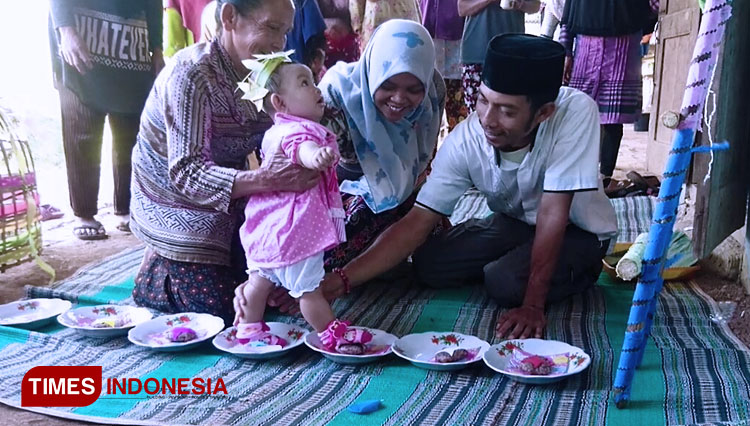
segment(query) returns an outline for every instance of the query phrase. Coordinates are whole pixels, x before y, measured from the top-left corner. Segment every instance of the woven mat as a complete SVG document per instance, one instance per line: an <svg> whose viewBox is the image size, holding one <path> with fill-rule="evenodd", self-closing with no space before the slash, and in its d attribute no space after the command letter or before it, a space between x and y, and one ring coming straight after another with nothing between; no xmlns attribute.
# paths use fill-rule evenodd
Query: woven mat
<svg viewBox="0 0 750 426"><path fill-rule="evenodd" d="M656 425L739 424L750 416L750 354L723 324L711 322L710 314L719 308L693 284L670 284L663 294L642 369L636 375L630 407L620 411L610 403L610 390L633 289L611 282L603 275L596 289L549 309L547 337L582 347L593 357L589 369L563 382L546 386L526 386L509 380L480 363L456 373L425 371L393 356L373 364L361 366L340 366L303 347L282 358L258 363L223 354L208 344L187 353L156 353L130 344L125 338L89 339L56 325L34 332L0 326L0 402L20 408L20 382L26 371L37 365L102 365L104 378L222 378L227 385L228 396L179 397L130 395L126 399L103 395L91 407L37 410L58 416L104 423L152 424L300 424L527 424ZM384 329L399 336L414 332L452 330L488 339L499 311L480 286L434 291L399 283L395 285L375 284L334 304L335 312L359 324ZM61 297L82 303L126 302L142 250L130 250L87 269L51 289L28 287L29 297ZM344 410L349 404L366 399L383 399L385 408L367 416L357 416ZM267 319L304 324L302 320L270 313Z"/></svg>
<svg viewBox="0 0 750 426"><path fill-rule="evenodd" d="M634 287L612 283L604 274L594 289L549 309L547 338L565 341L585 349L593 357L589 369L564 381L543 387L518 384L479 363L456 373L421 370L392 355L379 362L361 366L340 366L303 347L282 358L255 363L222 353L208 344L186 353L158 353L129 344L126 338L90 339L55 324L34 332L0 326L0 402L20 408L20 385L23 374L36 365L102 365L104 378L223 378L229 395L189 397L130 395L123 399L103 394L91 407L33 410L65 418L117 424L201 424L222 425L245 424L439 424L700 425L708 424L742 425L750 418L750 355L747 348L723 324L710 321L711 314L718 311L717 304L692 283L671 283L663 291L644 361L635 378L629 408L619 411L611 402L610 392ZM383 329L399 336L415 332L451 330L474 335L496 344L491 332L500 310L489 300L481 286L435 291L400 283L376 283L333 303L336 313L361 325ZM132 303L130 295L143 248L129 250L84 270L51 288L27 287L28 297L61 297L81 304ZM365 417L344 410L353 402L370 399L383 399L384 408ZM469 193L462 205L466 216L481 217L488 212L481 199ZM304 320L268 312L266 320L304 324ZM636 224L642 214L630 216Z"/></svg>

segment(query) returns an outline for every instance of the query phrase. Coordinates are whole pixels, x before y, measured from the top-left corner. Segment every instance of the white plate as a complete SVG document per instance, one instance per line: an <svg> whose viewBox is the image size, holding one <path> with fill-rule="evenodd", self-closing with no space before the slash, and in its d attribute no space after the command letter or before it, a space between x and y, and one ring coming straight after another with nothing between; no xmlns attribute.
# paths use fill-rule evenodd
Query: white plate
<svg viewBox="0 0 750 426"><path fill-rule="evenodd" d="M579 373L587 368L591 361L590 356L579 348L560 341L537 339L516 339L504 341L494 345L484 354L484 362L492 369L508 376L512 379L523 383L534 384L545 384L559 381L569 376ZM537 355L550 357L557 356L553 360L558 371L544 376L526 374L514 368L514 362L521 358L532 355Z"/></svg>
<svg viewBox="0 0 750 426"><path fill-rule="evenodd" d="M95 306L80 307L70 310L57 317L58 322L64 326L71 328L84 335L92 337L108 337L122 335L126 334L129 329L139 324L151 319L153 316L147 309L126 305L99 305Z"/></svg>
<svg viewBox="0 0 750 426"><path fill-rule="evenodd" d="M73 304L69 301L55 298L51 299L40 298L34 299L22 300L0 305L0 325L15 326L30 329L38 328L51 322L59 315L70 309Z"/></svg>
<svg viewBox="0 0 750 426"><path fill-rule="evenodd" d="M397 337L382 330L365 327L350 327L369 331L373 336L372 340L366 345L366 353L362 355L351 355L332 352L324 348L317 334L318 333L309 333L305 338L305 344L312 349L320 353L325 357L334 362L341 364L363 364L371 362L388 355L392 352L392 346L397 339Z"/></svg>
<svg viewBox="0 0 750 426"><path fill-rule="evenodd" d="M179 351L194 347L215 336L225 327L222 318L208 314L187 312L160 316L140 324L128 331L128 338L133 344L161 351ZM188 327L196 332L197 337L191 341L183 342L172 342L164 336L165 332L174 327Z"/></svg>
<svg viewBox="0 0 750 426"><path fill-rule="evenodd" d="M393 350L396 355L409 361L416 366L427 369L441 371L450 371L460 369L481 359L485 351L490 347L489 343L474 336L453 332L425 332L405 336L397 340L394 345ZM452 351L459 348L473 351L473 356L457 362L442 363L433 360L437 353L445 350Z"/></svg>
<svg viewBox="0 0 750 426"><path fill-rule="evenodd" d="M291 350L301 345L309 331L303 328L290 324L275 322L268 322L269 332L285 339L288 344L284 348L280 348L273 346L252 346L238 342L236 338L236 327L229 327L217 335L212 342L217 349L227 352L240 357L256 360L261 360L279 357L285 355Z"/></svg>

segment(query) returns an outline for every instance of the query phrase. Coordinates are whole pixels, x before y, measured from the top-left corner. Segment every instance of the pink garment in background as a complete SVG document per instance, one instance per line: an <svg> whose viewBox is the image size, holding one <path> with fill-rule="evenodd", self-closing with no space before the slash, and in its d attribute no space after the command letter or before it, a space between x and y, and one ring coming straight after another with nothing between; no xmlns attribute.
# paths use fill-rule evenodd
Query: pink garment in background
<svg viewBox="0 0 750 426"><path fill-rule="evenodd" d="M213 0L164 0L165 8L172 8L176 10L182 18L183 26L192 32L194 38L196 43L201 41L202 35L202 30L201 21L202 13L207 4Z"/></svg>
<svg viewBox="0 0 750 426"><path fill-rule="evenodd" d="M260 268L277 268L290 265L335 246L346 240L344 224L344 212L334 165L322 173L322 178L318 185L302 193L288 192L269 192L250 196L245 211L245 221L240 230L240 237L249 265ZM274 118L275 123L265 134L262 144L262 152L265 157L279 148L295 163L300 164L296 155L300 143L311 141L322 147L332 148L338 153L335 135L318 123L286 114L277 113Z"/></svg>

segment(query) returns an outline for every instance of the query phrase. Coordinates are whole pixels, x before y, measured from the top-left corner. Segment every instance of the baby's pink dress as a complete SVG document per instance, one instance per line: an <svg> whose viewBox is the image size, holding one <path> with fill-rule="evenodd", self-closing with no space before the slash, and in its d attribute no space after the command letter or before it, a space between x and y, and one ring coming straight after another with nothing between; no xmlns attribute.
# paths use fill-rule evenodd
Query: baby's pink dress
<svg viewBox="0 0 750 426"><path fill-rule="evenodd" d="M291 265L335 246L346 240L343 205L338 185L334 164L323 172L319 185L300 193L279 191L262 193L250 196L245 211L245 221L240 230L240 237L247 258L248 268L277 268ZM296 155L298 147L302 142L311 141L322 147L330 147L339 155L335 135L319 123L286 114L277 113L274 118L274 124L265 134L262 143L262 152L265 158L272 154L280 146L284 153L296 164L300 164Z"/></svg>

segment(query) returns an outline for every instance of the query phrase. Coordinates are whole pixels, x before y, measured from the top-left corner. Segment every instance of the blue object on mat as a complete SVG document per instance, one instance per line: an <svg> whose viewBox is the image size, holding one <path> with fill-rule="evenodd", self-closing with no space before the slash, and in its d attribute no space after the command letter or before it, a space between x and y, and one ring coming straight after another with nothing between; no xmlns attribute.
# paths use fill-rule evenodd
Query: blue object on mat
<svg viewBox="0 0 750 426"><path fill-rule="evenodd" d="M350 412L358 414L368 414L383 408L382 400L366 400L351 405L347 408Z"/></svg>

